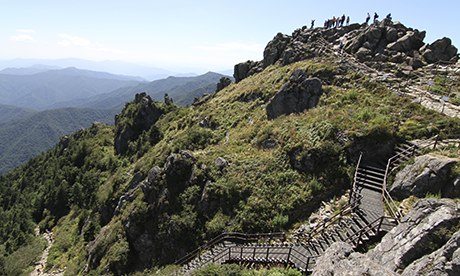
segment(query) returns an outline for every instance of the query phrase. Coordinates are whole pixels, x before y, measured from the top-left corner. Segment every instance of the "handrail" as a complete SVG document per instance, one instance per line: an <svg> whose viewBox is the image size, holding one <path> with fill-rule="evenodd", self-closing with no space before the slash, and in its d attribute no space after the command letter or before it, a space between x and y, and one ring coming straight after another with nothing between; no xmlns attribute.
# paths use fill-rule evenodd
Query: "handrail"
<svg viewBox="0 0 460 276"><path fill-rule="evenodd" d="M324 221L316 226L311 230L309 232L307 235L308 236L307 238L309 239L313 237L313 236L317 234L324 229L325 229L334 223L344 215L351 212L359 206L356 202L352 202L347 204L341 208L341 211L330 218L328 220ZM362 195L357 196L362 198Z"/></svg>
<svg viewBox="0 0 460 276"><path fill-rule="evenodd" d="M356 186L356 182L358 173L358 170L360 166L363 154L361 151L360 154L355 170L355 172L354 176L352 189L350 193L349 203L352 203L354 193L355 193Z"/></svg>
<svg viewBox="0 0 460 276"><path fill-rule="evenodd" d="M357 236L358 238L356 241L356 245L358 245L360 239L366 228L368 228L368 230L372 230L375 223L379 222L379 227L376 231L380 231L380 227L386 217L384 216L382 216L369 223L362 227L344 240L348 240L353 244L355 240L355 238L353 237ZM358 235L359 233L359 237Z"/></svg>
<svg viewBox="0 0 460 276"><path fill-rule="evenodd" d="M389 174L395 169L401 165L401 164L396 163L404 157L413 156L416 152L417 149L421 150L426 148L432 145L435 147L438 142L439 135L435 135L427 140L428 141L423 147L419 148L414 144L407 148L395 154L395 155L388 159L387 165L385 171L383 184L382 189L382 199L386 202L390 212L394 219L399 222L403 214L398 210L393 208L396 204L389 193L387 189L387 185Z"/></svg>
<svg viewBox="0 0 460 276"><path fill-rule="evenodd" d="M190 261L203 251L209 249L215 245L223 242L229 240L244 242L252 241L256 241L262 238L278 238L285 239L285 233L283 232L266 233L248 234L237 232L225 232L220 234L196 249L188 253L183 257L176 261L175 260L175 264L182 265Z"/></svg>

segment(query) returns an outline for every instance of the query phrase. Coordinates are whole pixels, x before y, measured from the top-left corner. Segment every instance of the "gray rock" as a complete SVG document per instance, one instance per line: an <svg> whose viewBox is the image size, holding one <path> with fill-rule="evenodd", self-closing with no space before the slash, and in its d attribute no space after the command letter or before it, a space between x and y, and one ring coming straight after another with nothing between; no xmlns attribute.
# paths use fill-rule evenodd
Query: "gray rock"
<svg viewBox="0 0 460 276"><path fill-rule="evenodd" d="M278 33L267 45L264 51L263 56L263 67L266 67L273 64L278 60L279 60L287 45L290 41L292 39L288 36L281 33Z"/></svg>
<svg viewBox="0 0 460 276"><path fill-rule="evenodd" d="M278 143L277 139L269 138L267 139L263 141L262 140L261 146L262 148L267 149L272 149L276 147Z"/></svg>
<svg viewBox="0 0 460 276"><path fill-rule="evenodd" d="M436 193L445 190L454 185L449 181L450 169L458 160L442 156L427 155L416 157L414 163L406 167L396 174L396 176L390 191L391 195L398 199L402 199L412 195L422 197L429 193Z"/></svg>
<svg viewBox="0 0 460 276"><path fill-rule="evenodd" d="M123 154L127 152L129 142L136 140L142 132L149 130L152 126L165 112L155 104L150 97L144 92L135 95L135 100L132 102L127 104L120 114L115 117L115 133L114 146L117 154ZM135 111L131 108L127 108L132 105L135 105ZM128 117L127 121L125 117Z"/></svg>
<svg viewBox="0 0 460 276"><path fill-rule="evenodd" d="M279 117L279 116L294 113L299 113L305 110L315 107L318 103L323 91L321 81L317 78L308 78L305 72L301 70L294 71L289 80L273 98L269 102L266 108L267 115L270 120Z"/></svg>
<svg viewBox="0 0 460 276"><path fill-rule="evenodd" d="M403 271L402 275L405 276L419 275L436 276L451 276L460 275L460 231L457 231L447 243L439 249L432 253L421 258L417 260L411 264Z"/></svg>
<svg viewBox="0 0 460 276"><path fill-rule="evenodd" d="M425 31L419 33L416 29L415 31L408 31L404 36L400 38L396 41L387 45L387 49L395 51L400 52L408 52L413 50L417 50L424 45L423 40L425 37Z"/></svg>
<svg viewBox="0 0 460 276"><path fill-rule="evenodd" d="M357 58L361 61L364 61L368 59L372 53L372 51L371 50L367 48L361 47L356 53Z"/></svg>
<svg viewBox="0 0 460 276"><path fill-rule="evenodd" d="M398 30L392 27L387 27L385 30L385 36L386 40L390 43L394 42L399 39L398 34Z"/></svg>
<svg viewBox="0 0 460 276"><path fill-rule="evenodd" d="M180 194L187 186L189 182L192 177L196 160L192 153L188 151L183 150L178 153L174 153L167 157L164 167L165 174L168 190L171 194L173 196Z"/></svg>
<svg viewBox="0 0 460 276"><path fill-rule="evenodd" d="M249 61L248 61L234 65L234 74L235 82L237 83L251 75L252 75L259 72L263 70L261 62Z"/></svg>
<svg viewBox="0 0 460 276"><path fill-rule="evenodd" d="M228 161L222 157L218 157L217 159L216 157L215 163L216 167L220 170L222 171L224 169L229 165Z"/></svg>
<svg viewBox="0 0 460 276"><path fill-rule="evenodd" d="M414 261L440 248L450 237L446 235L446 229L453 229L459 226L460 218L460 205L453 200L447 199L421 199L414 207L403 219L401 223L384 236L380 243L365 255L378 262L388 269L394 271L401 271Z"/></svg>
<svg viewBox="0 0 460 276"><path fill-rule="evenodd" d="M215 92L218 92L223 89L230 85L232 81L231 80L230 78L226 77L221 77L219 81L219 83L217 83L216 90Z"/></svg>
<svg viewBox="0 0 460 276"><path fill-rule="evenodd" d="M355 253L349 244L342 242L335 242L328 248L322 256L317 259L315 268L314 269L312 275L320 276L343 275L366 275L373 276L396 275L396 274L388 270L378 263L359 253Z"/></svg>
<svg viewBox="0 0 460 276"><path fill-rule="evenodd" d="M451 39L445 37L437 40L429 45L427 45L420 50L425 60L429 63L434 63L440 61L451 61L452 59L457 60L458 58L457 53L458 51L456 47L452 45Z"/></svg>

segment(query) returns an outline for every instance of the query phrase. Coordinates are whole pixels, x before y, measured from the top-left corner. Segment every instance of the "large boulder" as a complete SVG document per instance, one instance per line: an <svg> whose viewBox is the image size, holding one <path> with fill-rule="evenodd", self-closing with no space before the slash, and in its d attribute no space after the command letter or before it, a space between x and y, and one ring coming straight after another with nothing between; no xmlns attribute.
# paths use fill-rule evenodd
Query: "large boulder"
<svg viewBox="0 0 460 276"><path fill-rule="evenodd" d="M367 256L378 262L388 269L393 271L400 272L413 262L418 259L442 247L451 237L453 233L460 225L460 207L458 202L448 199L423 199L416 203L413 209L402 219L401 223L386 234L378 245L367 253Z"/></svg>
<svg viewBox="0 0 460 276"><path fill-rule="evenodd" d="M286 47L291 40L291 37L283 34L282 33L278 33L267 45L264 51L263 56L263 66L264 68L275 63L280 58Z"/></svg>
<svg viewBox="0 0 460 276"><path fill-rule="evenodd" d="M409 52L415 50L419 50L424 44L423 40L424 40L426 33L425 31L420 32L416 30L412 31L408 31L404 36L400 38L396 41L387 45L387 49L398 52Z"/></svg>
<svg viewBox="0 0 460 276"><path fill-rule="evenodd" d="M232 82L230 78L226 77L221 77L218 83L217 82L216 91L214 92L218 92L223 89L230 85L231 83Z"/></svg>
<svg viewBox="0 0 460 276"><path fill-rule="evenodd" d="M183 150L178 153L174 153L167 157L164 167L165 174L168 190L172 196L180 194L187 186L192 176L194 167L196 160L194 156L188 151Z"/></svg>
<svg viewBox="0 0 460 276"><path fill-rule="evenodd" d="M452 45L451 39L445 37L437 40L431 44L424 46L420 51L426 62L430 63L434 63L440 61L449 61L458 59L458 54L457 56L458 51L456 47Z"/></svg>
<svg viewBox="0 0 460 276"><path fill-rule="evenodd" d="M314 107L318 104L320 98L323 93L321 81L317 78L308 78L306 72L302 70L295 70L286 84L284 84L280 91L270 100L266 108L266 112L269 119L274 119L282 115L285 115L293 113L299 113Z"/></svg>
<svg viewBox="0 0 460 276"><path fill-rule="evenodd" d="M237 83L251 75L252 75L259 72L263 70L261 62L249 61L248 61L234 65L234 74L235 82Z"/></svg>
<svg viewBox="0 0 460 276"><path fill-rule="evenodd" d="M144 92L135 95L134 101L126 104L122 112L115 117L115 133L114 146L117 154L123 154L127 152L129 142L136 140L140 136L142 132L147 131L151 128L160 117L164 114L164 110L154 103L150 96Z"/></svg>
<svg viewBox="0 0 460 276"><path fill-rule="evenodd" d="M336 242L329 247L322 256L317 259L312 275L319 276L342 275L355 275L384 276L397 275L383 266L362 254L354 252L352 246L347 243L341 242Z"/></svg>
<svg viewBox="0 0 460 276"><path fill-rule="evenodd" d="M456 193L452 189L454 185L452 179L449 180L451 167L459 160L442 156L426 154L426 155L416 157L414 163L407 166L397 173L392 186L390 189L390 194L397 199L403 199L411 195L423 197L428 193L434 193L443 192Z"/></svg>
<svg viewBox="0 0 460 276"><path fill-rule="evenodd" d="M421 258L417 260L411 264L403 271L402 275L405 276L419 275L434 276L449 276L460 275L460 231L457 231L447 243L439 249L432 253Z"/></svg>

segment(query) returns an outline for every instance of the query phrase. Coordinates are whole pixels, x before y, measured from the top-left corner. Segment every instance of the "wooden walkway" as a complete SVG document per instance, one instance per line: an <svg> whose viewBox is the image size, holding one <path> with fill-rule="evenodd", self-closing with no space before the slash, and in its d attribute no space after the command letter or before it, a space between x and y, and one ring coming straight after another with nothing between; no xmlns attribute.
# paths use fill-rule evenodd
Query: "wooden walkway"
<svg viewBox="0 0 460 276"><path fill-rule="evenodd" d="M365 245L377 237L391 230L398 222L400 218L396 206L386 191L386 183L388 174L397 166L419 152L417 145L410 143L404 143L395 147L395 155L381 164L388 164L384 167L366 164L364 158L360 157L355 173L354 181L350 197L350 201L340 212L319 225L311 231L302 235L295 243L289 242L279 242L286 239L284 233L245 234L241 233L224 233L176 262L176 264L182 265L181 274L188 275L194 270L211 263L221 264L226 263L236 263L249 266L266 265L281 265L295 268L307 274L311 272L318 256L322 255L329 246L335 242L340 241L349 243L355 248ZM385 209L392 206L390 216L386 215Z"/></svg>

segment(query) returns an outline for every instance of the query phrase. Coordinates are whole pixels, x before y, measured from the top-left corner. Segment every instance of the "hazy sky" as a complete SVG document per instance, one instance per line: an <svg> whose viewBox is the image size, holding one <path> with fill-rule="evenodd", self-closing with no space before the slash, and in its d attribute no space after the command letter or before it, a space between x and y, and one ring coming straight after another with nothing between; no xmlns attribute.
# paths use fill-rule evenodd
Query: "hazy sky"
<svg viewBox="0 0 460 276"><path fill-rule="evenodd" d="M0 59L27 58L64 58L71 57L95 60L120 60L155 66L175 70L215 70L230 69L236 63L250 59L261 59L263 50L267 42L278 32L290 34L293 30L307 24L315 17L320 25L326 17L344 14L350 15L352 22L362 22L367 11L372 12L377 11L383 17L391 11L394 19L400 21L406 25L427 31L426 43L445 36L451 37L456 45L460 45L460 25L457 20L460 7L460 0L335 0L321 1L299 0L266 0L262 1L236 0L227 1L211 0L202 1L168 0L161 1L133 0L126 1L106 0L81 0L75 1L53 0L0 0Z"/></svg>

